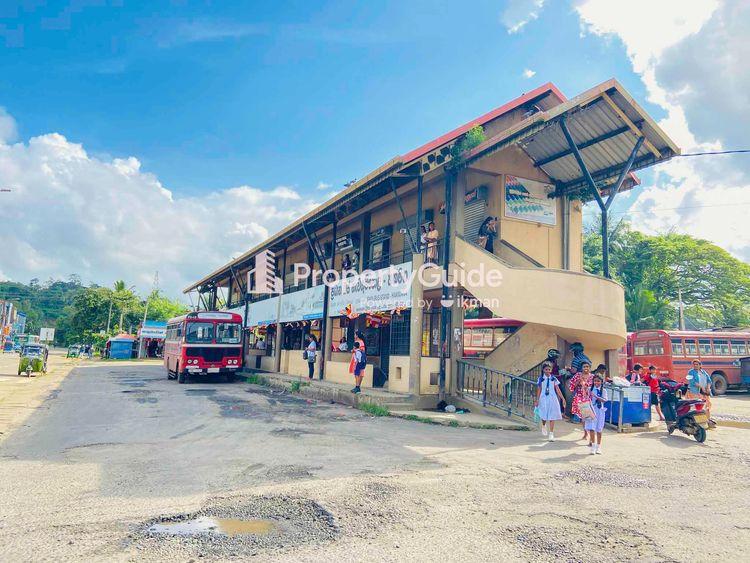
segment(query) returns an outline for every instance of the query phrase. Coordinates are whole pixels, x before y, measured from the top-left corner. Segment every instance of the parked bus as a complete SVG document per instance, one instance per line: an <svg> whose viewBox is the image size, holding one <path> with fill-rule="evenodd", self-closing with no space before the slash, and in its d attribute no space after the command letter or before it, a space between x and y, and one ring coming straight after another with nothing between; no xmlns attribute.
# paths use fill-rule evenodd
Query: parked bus
<svg viewBox="0 0 750 563"><path fill-rule="evenodd" d="M651 364L655 365L660 373L678 381L684 381L688 371L692 368L692 361L696 358L700 359L703 367L712 377L713 394L722 395L730 388L743 385L740 372L740 358L750 355L750 332L714 332L645 330L634 333L632 363L638 363L646 367Z"/></svg>
<svg viewBox="0 0 750 563"><path fill-rule="evenodd" d="M180 384L185 383L191 375L205 374L223 376L229 381L234 379L236 371L242 367L242 317L238 314L226 312L194 312L168 320L163 357L169 379L177 379Z"/></svg>
<svg viewBox="0 0 750 563"><path fill-rule="evenodd" d="M463 338L464 346L463 355L467 358L483 358L491 352L520 327L523 323L515 320L503 318L485 318L481 319L465 319L463 324L464 330Z"/></svg>

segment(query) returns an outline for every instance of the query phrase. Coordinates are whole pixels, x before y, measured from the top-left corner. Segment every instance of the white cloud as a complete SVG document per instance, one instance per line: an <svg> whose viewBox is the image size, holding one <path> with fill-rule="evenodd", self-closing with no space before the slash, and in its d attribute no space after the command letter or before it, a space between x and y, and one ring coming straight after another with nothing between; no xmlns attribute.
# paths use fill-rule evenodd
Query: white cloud
<svg viewBox="0 0 750 563"><path fill-rule="evenodd" d="M11 142L15 140L17 136L17 130L16 123L13 117L8 113L4 107L0 106L0 144Z"/></svg>
<svg viewBox="0 0 750 563"><path fill-rule="evenodd" d="M702 2L632 0L626 3L616 3L603 0L584 0L576 5L583 32L621 41L636 73L641 76L650 101L661 106L668 114L659 123L685 153L726 148L744 148L750 120L746 110L750 105L750 71L746 62L750 54L746 38L750 32L750 4L709 0ZM750 163L748 159L714 156L710 157L678 158L658 167L653 186L647 186L638 196L631 208L634 226L648 232L663 232L673 229L713 241L745 260L750 261L750 230L745 228L750 199Z"/></svg>
<svg viewBox="0 0 750 563"><path fill-rule="evenodd" d="M529 79L536 75L536 71L529 69L525 69L522 74L523 77L527 79Z"/></svg>
<svg viewBox="0 0 750 563"><path fill-rule="evenodd" d="M316 188L318 190L329 190L332 186L332 184L321 181L319 181Z"/></svg>
<svg viewBox="0 0 750 563"><path fill-rule="evenodd" d="M11 187L13 192L1 194L0 223L4 226L3 247L0 264L4 277L27 282L30 278L64 277L77 272L85 282L108 284L121 277L145 291L150 285L154 271L158 270L163 288L176 297L183 287L224 263L232 256L246 251L315 206L315 202L305 200L293 189L283 186L267 190L246 186L213 191L201 196L180 197L167 190L154 175L143 171L137 158L105 159L92 157L81 146L56 133L31 138L28 143L0 144L0 184Z"/></svg>
<svg viewBox="0 0 750 563"><path fill-rule="evenodd" d="M512 34L520 32L529 23L537 19L544 5L545 0L508 0L500 18L501 23L505 26L508 33Z"/></svg>

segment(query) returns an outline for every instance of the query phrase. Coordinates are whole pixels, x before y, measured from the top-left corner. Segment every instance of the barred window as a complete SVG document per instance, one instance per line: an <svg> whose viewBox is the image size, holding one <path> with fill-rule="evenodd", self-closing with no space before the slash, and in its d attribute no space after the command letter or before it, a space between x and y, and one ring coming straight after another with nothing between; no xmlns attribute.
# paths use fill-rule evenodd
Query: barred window
<svg viewBox="0 0 750 563"><path fill-rule="evenodd" d="M423 312L422 335L422 357L440 357L440 328L441 308L426 310ZM448 349L448 355L451 353Z"/></svg>
<svg viewBox="0 0 750 563"><path fill-rule="evenodd" d="M390 336L390 355L409 355L410 341L410 311L401 311L401 314L392 316Z"/></svg>

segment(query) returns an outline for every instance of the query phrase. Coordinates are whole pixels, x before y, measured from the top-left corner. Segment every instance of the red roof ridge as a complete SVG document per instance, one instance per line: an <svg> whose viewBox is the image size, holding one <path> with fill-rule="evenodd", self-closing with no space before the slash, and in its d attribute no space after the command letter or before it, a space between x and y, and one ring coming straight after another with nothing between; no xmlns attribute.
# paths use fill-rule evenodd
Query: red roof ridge
<svg viewBox="0 0 750 563"><path fill-rule="evenodd" d="M458 137L466 132L476 125L482 125L510 111L519 107L546 92L550 92L554 94L563 102L568 101L565 96L552 82L548 82L483 115L478 117L463 125L401 156L401 161L406 164L423 156L433 150Z"/></svg>

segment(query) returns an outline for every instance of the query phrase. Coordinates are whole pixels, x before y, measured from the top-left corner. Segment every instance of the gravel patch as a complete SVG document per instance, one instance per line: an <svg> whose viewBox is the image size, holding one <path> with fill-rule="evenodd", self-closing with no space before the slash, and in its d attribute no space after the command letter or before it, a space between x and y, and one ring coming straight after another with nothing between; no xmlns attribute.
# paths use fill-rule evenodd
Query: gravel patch
<svg viewBox="0 0 750 563"><path fill-rule="evenodd" d="M125 543L131 549L167 560L197 557L222 560L277 553L312 543L324 543L333 541L338 536L338 528L332 514L316 502L306 499L288 496L260 496L250 498L217 500L196 512L153 519L137 527L128 537ZM155 524L160 524L191 521L202 517L244 520L262 520L271 522L273 526L269 532L261 534L248 534L226 535L210 532L182 536L161 534L148 530Z"/></svg>
<svg viewBox="0 0 750 563"><path fill-rule="evenodd" d="M634 474L629 474L613 471L611 469L592 466L585 466L577 469L560 472L555 474L555 478L573 480L577 484L593 484L618 487L623 488L635 488L662 489L667 488L665 484L656 482L654 480Z"/></svg>

